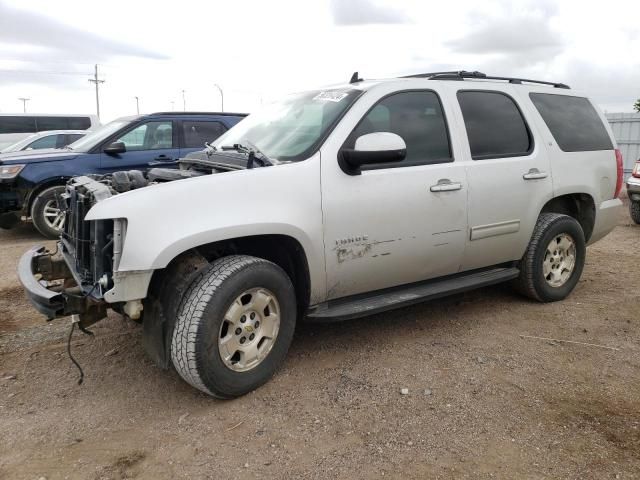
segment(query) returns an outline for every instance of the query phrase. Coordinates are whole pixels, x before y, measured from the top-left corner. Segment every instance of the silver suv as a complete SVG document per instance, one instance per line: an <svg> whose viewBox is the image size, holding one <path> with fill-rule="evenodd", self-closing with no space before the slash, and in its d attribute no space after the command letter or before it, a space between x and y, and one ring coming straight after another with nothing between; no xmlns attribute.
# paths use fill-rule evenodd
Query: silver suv
<svg viewBox="0 0 640 480"><path fill-rule="evenodd" d="M60 201L68 220L56 254L36 246L24 255L19 266L20 278L34 306L50 318L72 315L82 329L105 317L108 307L142 323L144 346L159 366L173 366L187 382L206 393L223 398L240 396L266 382L285 358L297 320L331 321L355 318L507 280L523 294L542 303L565 299L577 284L585 262L586 248L613 230L621 203L622 161L607 122L590 101L563 84L483 75L478 72L443 72L364 82L355 73L350 83L294 94L251 115L202 151L182 159L179 170L154 169L72 179Z"/></svg>

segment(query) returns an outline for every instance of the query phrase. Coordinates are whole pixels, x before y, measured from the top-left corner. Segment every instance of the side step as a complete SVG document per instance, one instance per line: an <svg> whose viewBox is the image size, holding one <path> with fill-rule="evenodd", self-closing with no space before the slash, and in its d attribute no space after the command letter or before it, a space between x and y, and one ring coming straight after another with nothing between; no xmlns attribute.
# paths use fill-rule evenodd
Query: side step
<svg viewBox="0 0 640 480"><path fill-rule="evenodd" d="M456 275L438 279L362 294L321 303L311 308L307 314L308 321L326 322L346 320L365 316L401 307L407 306L485 286L491 285L517 278L519 274L519 269L512 267L506 268L497 268Z"/></svg>

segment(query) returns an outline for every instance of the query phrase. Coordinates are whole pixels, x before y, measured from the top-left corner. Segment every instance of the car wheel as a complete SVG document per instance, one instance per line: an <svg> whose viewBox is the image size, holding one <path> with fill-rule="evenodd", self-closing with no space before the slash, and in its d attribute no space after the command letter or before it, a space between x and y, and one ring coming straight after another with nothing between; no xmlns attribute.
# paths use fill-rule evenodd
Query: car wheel
<svg viewBox="0 0 640 480"><path fill-rule="evenodd" d="M199 390L219 398L232 398L248 393L268 381L284 360L294 333L297 312L294 288L288 276L279 266L260 258L234 254L217 260L198 274L186 292L180 304L171 344L171 357L173 365L183 379Z"/></svg>
<svg viewBox="0 0 640 480"><path fill-rule="evenodd" d="M60 235L64 227L66 216L66 212L58 208L57 199L57 195L62 193L66 190L64 186L56 186L47 188L38 194L33 202L31 210L31 216L33 224L40 233L47 238L52 239L57 239Z"/></svg>
<svg viewBox="0 0 640 480"><path fill-rule="evenodd" d="M636 224L640 224L640 201L630 201L630 205L629 207L630 211L630 215L632 219Z"/></svg>
<svg viewBox="0 0 640 480"><path fill-rule="evenodd" d="M581 275L585 260L586 248L583 230L580 224L570 216L552 213L543 213L539 217L534 230L532 238L520 263L520 275L516 282L516 286L520 292L533 299L543 302L549 302L561 300L567 297L575 287Z"/></svg>

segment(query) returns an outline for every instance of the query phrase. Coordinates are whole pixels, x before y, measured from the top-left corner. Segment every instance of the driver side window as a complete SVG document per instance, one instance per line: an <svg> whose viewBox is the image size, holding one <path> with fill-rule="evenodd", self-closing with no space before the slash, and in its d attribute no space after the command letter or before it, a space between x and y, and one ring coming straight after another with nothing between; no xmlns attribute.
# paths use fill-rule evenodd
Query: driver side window
<svg viewBox="0 0 640 480"><path fill-rule="evenodd" d="M346 141L345 147L353 148L357 138L363 135L376 132L389 132L397 134L405 141L407 148L407 155L403 161L386 164L377 164L363 167L363 169L382 168L443 163L453 161L444 113L439 98L435 92L427 91L410 91L393 94L382 99L365 115Z"/></svg>
<svg viewBox="0 0 640 480"><path fill-rule="evenodd" d="M138 126L126 133L115 141L124 143L127 151L150 150L173 148L173 130L171 121L151 121Z"/></svg>

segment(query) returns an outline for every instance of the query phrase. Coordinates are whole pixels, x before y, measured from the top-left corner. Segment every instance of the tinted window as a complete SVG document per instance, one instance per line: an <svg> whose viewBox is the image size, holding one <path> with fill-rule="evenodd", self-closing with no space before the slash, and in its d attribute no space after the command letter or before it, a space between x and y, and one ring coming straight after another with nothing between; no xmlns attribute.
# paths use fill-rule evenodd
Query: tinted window
<svg viewBox="0 0 640 480"><path fill-rule="evenodd" d="M498 92L476 91L459 91L457 95L464 119L473 160L526 155L531 151L533 145L529 131L521 114L515 102L508 96Z"/></svg>
<svg viewBox="0 0 640 480"><path fill-rule="evenodd" d="M61 130L68 129L68 122L67 118L63 117L36 117L38 131Z"/></svg>
<svg viewBox="0 0 640 480"><path fill-rule="evenodd" d="M57 145L58 135L49 135L36 140L29 145L24 149L37 149L52 148L56 148Z"/></svg>
<svg viewBox="0 0 640 480"><path fill-rule="evenodd" d="M172 129L172 121L151 121L138 126L128 132L115 141L124 143L127 151L140 150L151 150L158 149L173 148Z"/></svg>
<svg viewBox="0 0 640 480"><path fill-rule="evenodd" d="M83 137L85 135L79 134L67 134L62 142L62 146L61 144L60 147L63 147L70 144Z"/></svg>
<svg viewBox="0 0 640 480"><path fill-rule="evenodd" d="M216 121L183 121L184 146L187 148L201 148L205 146L205 142L212 142L215 140L226 131L224 125Z"/></svg>
<svg viewBox="0 0 640 480"><path fill-rule="evenodd" d="M35 117L22 117L0 116L0 134L23 133L32 133L36 132Z"/></svg>
<svg viewBox="0 0 640 480"><path fill-rule="evenodd" d="M593 106L587 98L551 94L531 93L530 97L534 105L539 112L560 148L565 152L580 151L608 150L613 149L611 140L601 120Z"/></svg>
<svg viewBox="0 0 640 480"><path fill-rule="evenodd" d="M402 166L439 163L452 161L451 153L445 117L438 96L433 92L402 92L384 98L368 112L351 134L345 145L348 149L354 147L356 139L362 135L375 132L389 132L397 134L405 141L407 148L407 154L404 161L372 166L366 168L386 168L394 166Z"/></svg>
<svg viewBox="0 0 640 480"><path fill-rule="evenodd" d="M68 117L68 128L72 130L85 130L91 128L91 121L89 117Z"/></svg>

